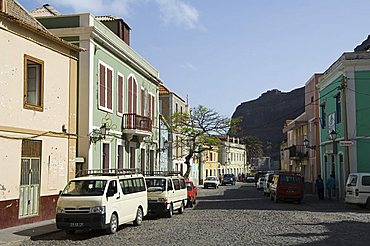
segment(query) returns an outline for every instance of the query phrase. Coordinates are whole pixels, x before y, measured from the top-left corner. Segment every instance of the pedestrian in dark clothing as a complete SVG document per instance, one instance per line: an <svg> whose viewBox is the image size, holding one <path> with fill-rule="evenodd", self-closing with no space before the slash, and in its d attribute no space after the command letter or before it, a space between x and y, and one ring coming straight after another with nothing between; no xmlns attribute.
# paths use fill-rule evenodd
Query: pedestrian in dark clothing
<svg viewBox="0 0 370 246"><path fill-rule="evenodd" d="M332 173L327 181L327 185L328 193L329 200L331 200L331 197L334 196L335 196L335 181L334 176Z"/></svg>
<svg viewBox="0 0 370 246"><path fill-rule="evenodd" d="M322 178L321 179L321 175L318 175L317 179L316 180L316 186L318 194L319 200L324 200L324 182Z"/></svg>

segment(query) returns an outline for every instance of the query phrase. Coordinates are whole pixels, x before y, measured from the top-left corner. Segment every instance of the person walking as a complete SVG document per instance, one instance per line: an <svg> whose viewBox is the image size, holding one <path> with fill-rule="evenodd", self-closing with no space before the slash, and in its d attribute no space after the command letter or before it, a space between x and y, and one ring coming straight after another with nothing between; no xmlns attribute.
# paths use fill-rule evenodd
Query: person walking
<svg viewBox="0 0 370 246"><path fill-rule="evenodd" d="M330 201L331 199L331 197L335 195L335 181L334 176L335 175L331 174L327 181L328 197Z"/></svg>
<svg viewBox="0 0 370 246"><path fill-rule="evenodd" d="M321 175L318 175L317 179L316 180L316 186L318 194L319 200L324 200L324 182L322 178L321 179Z"/></svg>

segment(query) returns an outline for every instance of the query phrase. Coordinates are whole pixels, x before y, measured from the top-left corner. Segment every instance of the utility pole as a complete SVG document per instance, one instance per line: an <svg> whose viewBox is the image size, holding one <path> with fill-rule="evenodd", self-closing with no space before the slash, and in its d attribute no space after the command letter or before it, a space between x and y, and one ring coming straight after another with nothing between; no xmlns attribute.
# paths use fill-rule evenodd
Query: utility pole
<svg viewBox="0 0 370 246"><path fill-rule="evenodd" d="M343 96L344 115L344 140L348 141L348 128L347 109L347 100L346 89L348 85L348 78L347 78L344 73L343 78L343 80L341 85L341 89ZM347 178L350 172L349 153L349 146L345 146L345 154L346 170Z"/></svg>

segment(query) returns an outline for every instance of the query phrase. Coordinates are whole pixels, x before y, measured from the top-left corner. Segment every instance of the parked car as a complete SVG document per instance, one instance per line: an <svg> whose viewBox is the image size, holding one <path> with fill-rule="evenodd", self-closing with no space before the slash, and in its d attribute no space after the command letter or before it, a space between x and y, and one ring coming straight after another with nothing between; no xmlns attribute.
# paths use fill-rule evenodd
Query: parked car
<svg viewBox="0 0 370 246"><path fill-rule="evenodd" d="M225 174L223 177L222 182L221 180L221 185L232 184L230 185L235 185L236 181L236 178L234 174Z"/></svg>
<svg viewBox="0 0 370 246"><path fill-rule="evenodd" d="M247 183L255 183L255 176L253 175L247 175L246 180Z"/></svg>
<svg viewBox="0 0 370 246"><path fill-rule="evenodd" d="M218 177L214 176L208 176L204 182L203 185L205 189L209 188L210 187L218 188L219 184L220 184L219 181Z"/></svg>
<svg viewBox="0 0 370 246"><path fill-rule="evenodd" d="M265 182L263 187L263 191L265 196L270 196L270 187L273 181L273 177L274 173L266 173L265 176Z"/></svg>
<svg viewBox="0 0 370 246"><path fill-rule="evenodd" d="M292 173L279 173L273 175L273 181L270 187L270 198L276 202L276 203L280 200L292 200L298 203L302 201L304 193L304 187L303 178L300 174Z"/></svg>
<svg viewBox="0 0 370 246"><path fill-rule="evenodd" d="M262 190L265 183L265 177L260 177L257 182L257 188L258 190Z"/></svg>
<svg viewBox="0 0 370 246"><path fill-rule="evenodd" d="M359 205L359 206L364 208L366 207L370 208L370 173L350 173L350 174L347 180L346 187L345 201L346 203L355 204Z"/></svg>
<svg viewBox="0 0 370 246"><path fill-rule="evenodd" d="M188 180L186 182L187 189L188 201L188 207L193 207L194 204L195 206L197 195L197 188L192 181Z"/></svg>
<svg viewBox="0 0 370 246"><path fill-rule="evenodd" d="M145 179L147 187L148 193L148 213L151 214L160 215L164 214L166 218L171 218L175 209L181 215L187 205L188 198L185 180L182 176L176 175L159 175L159 173L153 176L146 176Z"/></svg>
<svg viewBox="0 0 370 246"><path fill-rule="evenodd" d="M116 232L120 225L132 222L136 225L140 225L148 210L147 190L143 176L132 171L131 173L115 175L113 176L104 171L99 173L96 170L88 176L80 177L71 179L61 193L57 201L56 218L56 227L66 231L66 233L73 233L77 230L94 229L103 229L112 234Z"/></svg>

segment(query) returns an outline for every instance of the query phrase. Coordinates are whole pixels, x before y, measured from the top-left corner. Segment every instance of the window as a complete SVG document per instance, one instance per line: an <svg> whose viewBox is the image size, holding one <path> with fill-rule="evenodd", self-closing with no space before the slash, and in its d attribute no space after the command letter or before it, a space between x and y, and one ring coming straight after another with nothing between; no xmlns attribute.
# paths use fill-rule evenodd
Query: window
<svg viewBox="0 0 370 246"><path fill-rule="evenodd" d="M167 184L168 188L168 191L173 190L173 185L171 180L168 180Z"/></svg>
<svg viewBox="0 0 370 246"><path fill-rule="evenodd" d="M341 123L341 95L339 91L335 97L336 101L336 123Z"/></svg>
<svg viewBox="0 0 370 246"><path fill-rule="evenodd" d="M118 76L117 83L117 109L118 115L122 115L123 113L123 104L124 86L124 80L123 76L119 74Z"/></svg>
<svg viewBox="0 0 370 246"><path fill-rule="evenodd" d="M124 149L123 145L119 144L118 146L117 157L117 165L118 169L123 169L123 157Z"/></svg>
<svg viewBox="0 0 370 246"><path fill-rule="evenodd" d="M130 76L128 79L128 112L132 114L136 114L137 112L137 84L136 80L134 76Z"/></svg>
<svg viewBox="0 0 370 246"><path fill-rule="evenodd" d="M145 94L146 94L144 88L141 88L141 116L145 116L146 114L146 102L145 97L146 99Z"/></svg>
<svg viewBox="0 0 370 246"><path fill-rule="evenodd" d="M180 184L178 179L173 179L173 183L175 188L175 190L179 190L180 188Z"/></svg>
<svg viewBox="0 0 370 246"><path fill-rule="evenodd" d="M186 188L186 184L184 179L180 179L179 182L180 180L180 189L185 189Z"/></svg>
<svg viewBox="0 0 370 246"><path fill-rule="evenodd" d="M365 186L370 186L370 176L363 176L362 179L362 185Z"/></svg>
<svg viewBox="0 0 370 246"><path fill-rule="evenodd" d="M26 55L24 57L24 108L31 109L39 111L43 111L43 98L44 76L44 62L36 58Z"/></svg>
<svg viewBox="0 0 370 246"><path fill-rule="evenodd" d="M99 107L105 109L112 110L112 77L113 73L111 69L104 65L100 63L99 66Z"/></svg>
<svg viewBox="0 0 370 246"><path fill-rule="evenodd" d="M326 127L326 103L323 103L320 105L321 109L321 126L324 130Z"/></svg>

